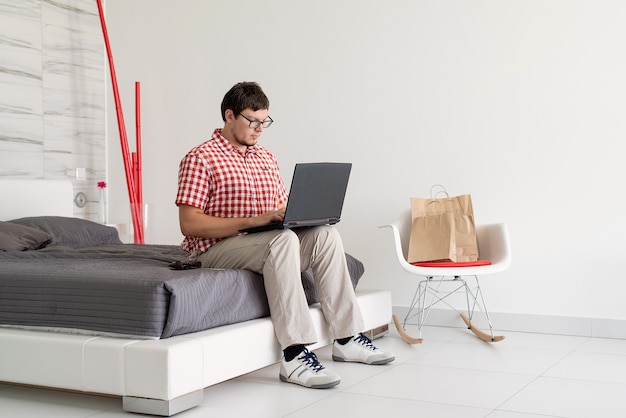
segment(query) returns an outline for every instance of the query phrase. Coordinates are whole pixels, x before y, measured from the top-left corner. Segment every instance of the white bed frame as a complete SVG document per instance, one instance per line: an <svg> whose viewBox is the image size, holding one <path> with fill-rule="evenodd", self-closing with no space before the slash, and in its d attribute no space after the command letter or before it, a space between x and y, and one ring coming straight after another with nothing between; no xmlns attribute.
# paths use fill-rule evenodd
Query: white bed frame
<svg viewBox="0 0 626 418"><path fill-rule="evenodd" d="M92 336L0 328L0 381L98 394L121 396L125 411L165 416L170 416L202 403L204 388L273 364L280 360L280 348L275 338L272 324L268 317L161 340L146 340ZM36 180L0 180L0 194L3 204L0 210L0 220L8 220L26 216L52 215L73 217L73 189L70 181ZM388 290L357 290L357 297L364 317L366 329L386 330L391 318L391 296ZM327 325L317 304L310 309L320 340L313 348L325 346L331 342ZM249 341L254 341L255 356L250 356Z"/></svg>

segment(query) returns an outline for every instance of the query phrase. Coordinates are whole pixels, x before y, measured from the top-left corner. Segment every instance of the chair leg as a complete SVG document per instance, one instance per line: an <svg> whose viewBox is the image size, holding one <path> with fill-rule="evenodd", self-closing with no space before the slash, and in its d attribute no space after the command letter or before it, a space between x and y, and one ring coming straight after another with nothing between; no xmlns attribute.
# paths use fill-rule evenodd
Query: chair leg
<svg viewBox="0 0 626 418"><path fill-rule="evenodd" d="M402 323L402 326L405 327L409 319L413 318L416 314L413 314L413 309L414 311L416 305L418 305L421 295L420 291L421 289L421 282L420 282L417 287L413 296L411 303Z"/></svg>
<svg viewBox="0 0 626 418"><path fill-rule="evenodd" d="M480 338L485 341L492 342L497 342L503 340L505 336L495 336L493 326L487 309L478 278L477 276L474 276L476 285L475 289L471 289L467 282L463 281L466 293L467 307L467 316L460 314L469 329ZM487 322L489 327L489 334L485 333L473 325L472 321L476 307L477 307Z"/></svg>
<svg viewBox="0 0 626 418"><path fill-rule="evenodd" d="M453 290L443 291L441 290L443 285L451 281L444 276L430 276L420 282L421 296L418 306L418 328L420 332L420 338L422 329L426 322L430 313L431 308L435 305L441 302L454 309L445 299L463 287L461 285ZM442 297L439 297L442 293L446 294Z"/></svg>
<svg viewBox="0 0 626 418"><path fill-rule="evenodd" d="M442 298L438 297L442 285L444 281L444 277L442 277L437 281L434 276L428 276L418 284L418 290L417 313L419 336L421 339L422 329L425 324L430 313L430 309L436 304L442 301L446 297Z"/></svg>
<svg viewBox="0 0 626 418"><path fill-rule="evenodd" d="M426 298L429 293L436 295L436 291L429 289L429 284L433 277L426 277L425 279L419 282L408 310L401 324L397 316L393 315L393 321L400 335L404 341L410 344L415 344L422 343L423 339L421 337L422 329L428 315L431 306L435 304L434 300L434 295L430 303L426 306ZM405 329L408 320L414 317L417 317L418 327L418 337L413 337L408 334Z"/></svg>
<svg viewBox="0 0 626 418"><path fill-rule="evenodd" d="M404 341L411 344L422 343L422 329L426 322L433 306L441 302L454 310L460 312L446 299L455 293L466 292L467 314L461 312L461 316L470 330L484 341L493 342L500 341L506 337L500 336L495 336L490 317L483 297L478 278L474 276L476 285L473 289L462 276L428 276L419 282L408 310L401 325L398 318L394 315L393 319L397 329ZM490 333L485 333L471 323L477 307L485 318L489 326ZM419 338L412 337L404 330L408 320L417 317L417 322ZM446 284L445 291L441 291L444 281ZM455 285L449 288L450 283Z"/></svg>
<svg viewBox="0 0 626 418"><path fill-rule="evenodd" d="M408 320L413 317L412 313L418 303L420 296L420 285L418 285L415 292L411 303L408 311L402 323L400 321L396 315L392 315L392 318L398 332L402 339L409 344L418 344L423 342L423 339L421 337L421 327L420 330L420 336L417 338L410 335L406 332L405 327Z"/></svg>
<svg viewBox="0 0 626 418"><path fill-rule="evenodd" d="M412 318L417 317L417 323L420 339L421 337L422 329L426 322L430 313L430 309L435 305L441 302L456 310L454 307L447 302L446 298L457 292L465 287L465 282L462 278L456 277L452 279L441 276L436 277L432 276L428 276L423 280L419 282L408 312L405 317L403 326L406 326L407 321ZM458 282L462 284L456 284L456 288L444 292L441 290L443 283ZM439 294L446 294L440 298Z"/></svg>
<svg viewBox="0 0 626 418"><path fill-rule="evenodd" d="M422 338L422 329L428 315L429 310L426 304L426 298L428 294L429 290L429 283L432 278L428 276L428 278L420 282L418 286L419 290L419 294L417 314L418 324L419 337Z"/></svg>

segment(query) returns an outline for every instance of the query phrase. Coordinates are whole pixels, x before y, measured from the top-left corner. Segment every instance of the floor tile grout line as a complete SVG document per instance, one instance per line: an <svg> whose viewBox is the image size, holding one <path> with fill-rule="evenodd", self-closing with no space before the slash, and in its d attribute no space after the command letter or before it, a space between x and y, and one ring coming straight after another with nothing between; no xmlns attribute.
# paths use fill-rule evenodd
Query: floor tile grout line
<svg viewBox="0 0 626 418"><path fill-rule="evenodd" d="M586 337L584 341L583 341L574 348L570 349L563 357L555 362L549 367L542 372L537 375L529 382L513 394L510 396L494 409L494 413L496 411L511 412L517 413L520 411L513 411L501 409L501 407L535 383L544 378L548 378L550 377L545 375L547 372L555 367L569 356L573 354L574 352L588 341L590 337Z"/></svg>

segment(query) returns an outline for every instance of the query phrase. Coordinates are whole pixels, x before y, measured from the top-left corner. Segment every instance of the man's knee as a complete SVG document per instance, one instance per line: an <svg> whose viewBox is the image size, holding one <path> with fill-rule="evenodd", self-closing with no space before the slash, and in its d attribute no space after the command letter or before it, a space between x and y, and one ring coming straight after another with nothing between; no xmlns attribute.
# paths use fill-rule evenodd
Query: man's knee
<svg viewBox="0 0 626 418"><path fill-rule="evenodd" d="M294 231L290 229L286 228L280 231L270 243L270 248L276 248L277 246L284 247L288 247L296 249L299 248L300 243L298 237Z"/></svg>
<svg viewBox="0 0 626 418"><path fill-rule="evenodd" d="M315 228L316 236L316 241L321 242L328 244L334 244L338 242L341 242L341 238L339 233L336 228L330 225L323 225Z"/></svg>

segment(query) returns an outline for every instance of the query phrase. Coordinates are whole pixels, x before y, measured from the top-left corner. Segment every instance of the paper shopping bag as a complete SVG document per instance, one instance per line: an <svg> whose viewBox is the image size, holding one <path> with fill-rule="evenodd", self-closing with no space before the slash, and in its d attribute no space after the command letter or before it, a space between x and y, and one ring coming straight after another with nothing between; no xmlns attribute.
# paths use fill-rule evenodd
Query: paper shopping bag
<svg viewBox="0 0 626 418"><path fill-rule="evenodd" d="M412 227L409 246L408 259L409 263L446 260L458 262L478 261L478 251L471 195L460 195L460 196L440 198L411 198L412 218Z"/></svg>

